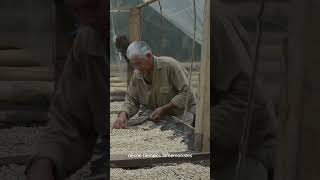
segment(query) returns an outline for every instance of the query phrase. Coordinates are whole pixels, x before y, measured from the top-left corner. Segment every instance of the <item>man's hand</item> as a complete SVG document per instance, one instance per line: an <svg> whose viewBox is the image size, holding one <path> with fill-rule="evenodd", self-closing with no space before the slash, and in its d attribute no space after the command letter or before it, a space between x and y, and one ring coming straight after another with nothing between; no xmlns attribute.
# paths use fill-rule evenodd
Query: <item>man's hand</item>
<svg viewBox="0 0 320 180"><path fill-rule="evenodd" d="M125 112L120 112L120 113L116 121L114 122L113 129L122 129L126 127L127 125L128 120L127 113Z"/></svg>
<svg viewBox="0 0 320 180"><path fill-rule="evenodd" d="M28 169L26 180L55 180L55 178L53 172L54 165L53 164L49 159L38 159L33 162L29 170Z"/></svg>
<svg viewBox="0 0 320 180"><path fill-rule="evenodd" d="M158 108L151 113L150 116L151 120L154 121L155 121L159 120L161 116L165 113L165 109L162 107L160 107Z"/></svg>
<svg viewBox="0 0 320 180"><path fill-rule="evenodd" d="M160 119L161 116L168 113L171 109L177 107L171 102L169 102L169 103L163 106L158 108L150 114L150 116L151 120L155 121Z"/></svg>

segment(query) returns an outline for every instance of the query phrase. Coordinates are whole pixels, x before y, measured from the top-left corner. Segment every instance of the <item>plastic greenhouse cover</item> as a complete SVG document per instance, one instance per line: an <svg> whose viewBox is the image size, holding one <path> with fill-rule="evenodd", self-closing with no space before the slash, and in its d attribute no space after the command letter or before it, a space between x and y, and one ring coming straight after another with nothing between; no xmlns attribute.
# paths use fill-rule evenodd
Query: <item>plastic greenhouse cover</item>
<svg viewBox="0 0 320 180"><path fill-rule="evenodd" d="M188 36L193 39L194 29L194 17L193 0L160 0L160 3L162 7L162 16L172 23L178 28L182 31ZM195 37L197 43L201 44L202 40L203 15L204 11L204 1L206 0L195 0L196 14L196 39ZM160 14L160 7L158 2L154 2L149 5L154 9ZM145 0L143 1L147 1L149 0Z"/></svg>

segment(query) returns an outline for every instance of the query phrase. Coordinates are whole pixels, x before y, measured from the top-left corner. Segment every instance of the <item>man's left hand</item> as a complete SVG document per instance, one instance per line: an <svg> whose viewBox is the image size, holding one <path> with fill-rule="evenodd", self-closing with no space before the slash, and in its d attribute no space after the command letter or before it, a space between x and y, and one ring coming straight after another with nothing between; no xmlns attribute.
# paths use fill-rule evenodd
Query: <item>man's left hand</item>
<svg viewBox="0 0 320 180"><path fill-rule="evenodd" d="M161 116L165 113L164 108L160 107L158 108L151 113L150 116L151 120L155 121L160 119Z"/></svg>

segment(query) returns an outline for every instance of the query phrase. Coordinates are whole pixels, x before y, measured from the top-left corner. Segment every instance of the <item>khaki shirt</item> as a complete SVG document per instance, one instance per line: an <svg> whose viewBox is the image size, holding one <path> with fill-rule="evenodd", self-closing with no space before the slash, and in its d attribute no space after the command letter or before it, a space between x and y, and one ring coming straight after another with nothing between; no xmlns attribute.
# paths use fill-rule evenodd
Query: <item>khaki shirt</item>
<svg viewBox="0 0 320 180"><path fill-rule="evenodd" d="M188 97L188 111L194 113L195 113L195 109L196 103L195 95L189 87L186 69L176 60L172 58L168 57L158 57L154 56L154 67L152 75L152 84L148 85L144 80L142 72L135 70L129 85L126 95L125 100L121 108L121 111L127 112L129 117L130 118L138 112L140 105L143 105L151 109L155 109L159 107L163 106L171 102L177 107L171 110L168 114L175 115L179 115L183 114L186 100Z"/></svg>

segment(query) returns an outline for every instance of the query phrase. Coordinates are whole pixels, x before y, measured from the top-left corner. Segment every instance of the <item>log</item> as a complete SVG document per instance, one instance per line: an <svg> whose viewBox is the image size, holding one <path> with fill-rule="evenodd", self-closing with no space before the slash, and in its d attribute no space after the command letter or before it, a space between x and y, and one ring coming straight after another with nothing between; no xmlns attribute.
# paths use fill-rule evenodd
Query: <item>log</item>
<svg viewBox="0 0 320 180"><path fill-rule="evenodd" d="M22 81L2 81L4 82L0 82L0 102L3 103L21 104L25 104L32 105L30 104L44 105L48 105L49 103L54 90L53 84L52 82Z"/></svg>
<svg viewBox="0 0 320 180"><path fill-rule="evenodd" d="M53 69L47 66L40 66L38 67L0 67L0 81L53 81L54 77Z"/></svg>
<svg viewBox="0 0 320 180"><path fill-rule="evenodd" d="M0 66L38 66L41 64L35 60L32 56L31 53L28 52L24 49L11 49L9 50L0 50Z"/></svg>

